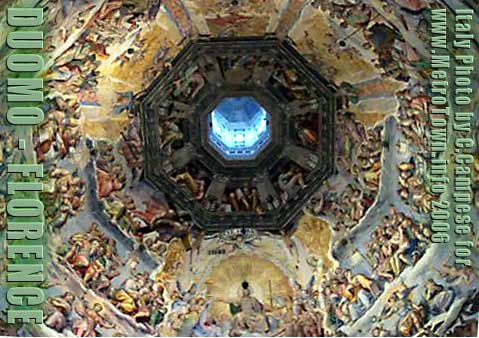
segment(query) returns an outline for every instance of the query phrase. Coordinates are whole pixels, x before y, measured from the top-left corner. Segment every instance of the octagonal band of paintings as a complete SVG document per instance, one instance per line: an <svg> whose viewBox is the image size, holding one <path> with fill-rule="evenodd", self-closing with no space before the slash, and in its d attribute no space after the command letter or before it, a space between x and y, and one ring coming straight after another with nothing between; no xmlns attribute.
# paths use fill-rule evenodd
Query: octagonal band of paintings
<svg viewBox="0 0 479 338"><path fill-rule="evenodd" d="M227 228L246 227L274 231L288 227L301 210L301 205L311 197L334 168L334 115L337 108L336 89L308 65L306 61L286 42L271 38L228 39L204 40L189 43L173 62L171 68L154 81L141 99L141 112L145 145L145 177L155 188L172 197L179 207L189 213L198 226L210 231L221 231Z"/></svg>

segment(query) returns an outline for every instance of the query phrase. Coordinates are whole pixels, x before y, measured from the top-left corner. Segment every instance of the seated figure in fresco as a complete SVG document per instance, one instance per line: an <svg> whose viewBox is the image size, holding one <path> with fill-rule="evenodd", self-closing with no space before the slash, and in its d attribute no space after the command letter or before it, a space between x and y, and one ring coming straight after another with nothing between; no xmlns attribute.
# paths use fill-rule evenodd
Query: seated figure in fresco
<svg viewBox="0 0 479 338"><path fill-rule="evenodd" d="M282 192L281 197L283 203L287 203L299 189L298 188L305 189L306 185L304 181L304 176L302 171L298 169L294 169L284 172L280 173L278 177L278 186Z"/></svg>
<svg viewBox="0 0 479 338"><path fill-rule="evenodd" d="M234 315L232 321L232 325L230 333L231 336L239 336L246 332L263 334L267 332L269 328L267 318L264 312L263 304L258 299L251 295L251 290L248 282L244 281L241 286L241 297L238 303L230 303L230 307L231 311Z"/></svg>
<svg viewBox="0 0 479 338"><path fill-rule="evenodd" d="M441 285L436 283L433 279L430 279L425 282L424 298L428 303L428 309L431 315L435 316L443 312L448 311L451 305L455 298L455 294L453 288L446 288Z"/></svg>
<svg viewBox="0 0 479 338"><path fill-rule="evenodd" d="M47 300L44 319L44 323L49 327L57 331L57 332L61 332L68 326L69 318L71 314L72 310L72 305L76 297L70 292L65 292L62 296L49 297Z"/></svg>
<svg viewBox="0 0 479 338"><path fill-rule="evenodd" d="M186 171L180 174L179 174L172 178L172 180L186 187L192 194L196 200L201 200L205 196L206 184L204 177L207 176L205 173L201 173L195 178L190 172Z"/></svg>
<svg viewBox="0 0 479 338"><path fill-rule="evenodd" d="M166 149L166 153L171 154L173 150L173 144L175 141L179 141L183 139L183 135L179 127L175 121L170 120L166 120L161 122L160 130L161 144L161 149Z"/></svg>
<svg viewBox="0 0 479 338"><path fill-rule="evenodd" d="M116 326L107 319L104 313L104 307L101 303L95 302L91 304L83 298L82 301L76 304L75 309L79 316L79 317L74 320L72 324L72 332L75 336L82 337L95 337L100 336L98 329L102 327L108 329L112 329Z"/></svg>
<svg viewBox="0 0 479 338"><path fill-rule="evenodd" d="M401 319L398 324L398 330L401 336L411 336L415 335L422 330L425 322L426 316L426 310L423 305L418 305L412 304L408 312Z"/></svg>

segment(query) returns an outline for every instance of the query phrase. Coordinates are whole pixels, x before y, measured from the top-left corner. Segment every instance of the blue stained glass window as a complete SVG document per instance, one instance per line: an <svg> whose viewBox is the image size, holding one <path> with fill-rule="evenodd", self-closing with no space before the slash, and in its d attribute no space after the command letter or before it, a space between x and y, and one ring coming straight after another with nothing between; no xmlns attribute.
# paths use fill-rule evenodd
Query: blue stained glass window
<svg viewBox="0 0 479 338"><path fill-rule="evenodd" d="M229 160L247 160L252 159L260 153L269 142L271 137L270 116L268 112L251 96L244 96L242 97L228 97L223 99L213 111L209 115L209 119L208 142L225 158Z"/></svg>

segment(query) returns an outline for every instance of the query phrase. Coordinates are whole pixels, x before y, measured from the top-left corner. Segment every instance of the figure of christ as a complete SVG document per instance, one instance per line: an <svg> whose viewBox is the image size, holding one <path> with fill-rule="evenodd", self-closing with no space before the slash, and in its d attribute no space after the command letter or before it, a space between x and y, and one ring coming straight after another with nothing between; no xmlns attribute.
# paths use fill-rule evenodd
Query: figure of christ
<svg viewBox="0 0 479 338"><path fill-rule="evenodd" d="M229 333L230 336L241 336L247 333L251 334L252 333L264 335L269 331L269 326L266 315L264 313L264 306L256 297L252 296L250 287L248 282L244 281L241 285L240 290L240 295L239 299L234 301L216 298L216 301L223 302L229 305L230 312L233 316L231 322L231 329Z"/></svg>
<svg viewBox="0 0 479 338"><path fill-rule="evenodd" d="M251 290L247 281L244 281L241 286L241 296L239 301L237 302L230 303L230 308L235 309L240 312L235 313L232 320L232 327L230 333L233 336L239 336L243 333L247 332L252 333L259 333L264 334L270 329L264 311L263 304L258 299L251 295Z"/></svg>

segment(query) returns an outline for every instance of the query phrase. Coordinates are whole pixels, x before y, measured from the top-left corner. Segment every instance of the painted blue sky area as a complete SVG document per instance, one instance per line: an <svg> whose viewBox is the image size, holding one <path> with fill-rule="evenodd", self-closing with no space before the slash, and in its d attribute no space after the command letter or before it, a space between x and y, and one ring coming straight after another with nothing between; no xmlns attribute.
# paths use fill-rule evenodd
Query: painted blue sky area
<svg viewBox="0 0 479 338"><path fill-rule="evenodd" d="M248 96L242 97L228 97L222 100L209 116L210 127L208 137L210 142L225 158L238 160L254 158L264 147L269 141L271 137L269 122L270 117L267 111L252 97Z"/></svg>

